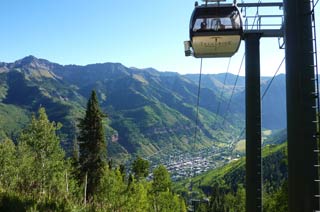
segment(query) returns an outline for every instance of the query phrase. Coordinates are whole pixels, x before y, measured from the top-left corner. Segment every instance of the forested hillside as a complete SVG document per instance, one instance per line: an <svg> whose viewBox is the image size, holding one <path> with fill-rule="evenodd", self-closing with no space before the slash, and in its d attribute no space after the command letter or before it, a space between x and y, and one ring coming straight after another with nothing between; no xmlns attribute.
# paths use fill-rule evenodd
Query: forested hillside
<svg viewBox="0 0 320 212"><path fill-rule="evenodd" d="M0 180L0 211L16 212L21 211L138 211L177 211L186 212L185 200L172 192L170 175L164 166L160 165L153 170L153 178L147 182L146 178L149 174L149 162L138 157L133 162L130 168L130 174L123 165L115 166L107 155L105 147L103 116L99 108L95 93L88 103L85 117L81 119L79 142L76 142L72 157L65 157L65 153L60 144L61 142L57 132L62 125L49 121L45 109L41 107L36 115L31 116L31 120L19 135L15 144L10 138L0 142L0 165L1 169Z"/></svg>
<svg viewBox="0 0 320 212"><path fill-rule="evenodd" d="M50 119L63 124L59 134L64 134L63 143L68 155L77 132L78 118L82 116L84 112L85 102L92 89L96 90L102 109L108 116L108 129L106 134L108 142L108 150L111 156L121 155L125 158L130 154L151 155L165 148L173 150L187 151L195 147L192 137L194 131L197 95L197 75L182 75L170 72L159 72L153 69L144 69L128 68L120 64L114 63L93 64L85 66L69 65L64 66L30 56L11 63L0 63L0 105L2 109L0 115L0 139L8 137L14 140L27 122L30 114L36 112L40 106L45 107ZM240 77L236 85L232 101L229 102L236 76L229 74L226 81L226 86L223 86L223 74L204 76L200 95L199 138L196 143L196 148L200 148L212 146L224 146L237 138L244 126L244 97L243 88L244 78ZM267 123L265 127L269 129L280 129L284 127L283 114L278 112L282 107L284 98L278 95L279 91L270 89L269 95L273 97L272 107L266 106L263 114ZM267 85L267 77L263 82ZM282 81L280 76L279 81L281 86Z"/></svg>

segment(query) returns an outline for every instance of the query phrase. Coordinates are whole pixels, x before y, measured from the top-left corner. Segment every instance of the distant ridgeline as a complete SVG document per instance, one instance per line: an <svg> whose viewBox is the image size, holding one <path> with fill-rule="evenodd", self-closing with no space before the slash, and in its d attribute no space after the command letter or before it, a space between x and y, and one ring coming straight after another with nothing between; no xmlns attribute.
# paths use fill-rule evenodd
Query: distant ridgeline
<svg viewBox="0 0 320 212"><path fill-rule="evenodd" d="M118 63L111 63L95 64L83 66L69 65L64 66L31 56L29 56L12 63L0 63L0 140L7 136L14 140L20 130L28 121L30 114L38 110L40 106L45 107L50 120L63 123L61 133L64 148L70 152L73 140L76 138L78 118L82 116L85 110L86 102L92 90L96 90L102 110L109 116L106 120L109 156L115 156L125 158L130 154L140 154L144 156L149 156L161 151L168 152L173 150L186 151L196 148L201 148L214 145L221 147L226 145L238 138L244 126L244 77L239 77L237 85L234 87L236 76L231 74L227 75L226 85L223 85L225 74L203 75L200 95L199 126L200 132L195 143L194 138L196 106L198 87L198 74L181 75L171 72L160 72L151 68L145 69L128 68ZM286 128L285 119L286 110L285 103L285 75L277 75L262 103L262 127L267 130L276 130ZM263 93L271 79L269 76L261 79L262 84L261 91ZM230 95L234 96L230 103Z"/></svg>

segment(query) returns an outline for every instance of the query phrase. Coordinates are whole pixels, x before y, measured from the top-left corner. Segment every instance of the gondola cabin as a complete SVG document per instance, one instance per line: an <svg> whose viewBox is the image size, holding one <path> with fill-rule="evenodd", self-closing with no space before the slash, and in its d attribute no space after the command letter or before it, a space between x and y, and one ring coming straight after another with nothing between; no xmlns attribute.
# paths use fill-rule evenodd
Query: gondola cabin
<svg viewBox="0 0 320 212"><path fill-rule="evenodd" d="M227 57L230 57L237 52L240 45L242 33L243 33L241 12L234 4L222 4L218 3L210 4L206 3L199 6L196 5L192 14L190 21L190 41L185 41L185 52L186 56L192 55L197 58Z"/></svg>

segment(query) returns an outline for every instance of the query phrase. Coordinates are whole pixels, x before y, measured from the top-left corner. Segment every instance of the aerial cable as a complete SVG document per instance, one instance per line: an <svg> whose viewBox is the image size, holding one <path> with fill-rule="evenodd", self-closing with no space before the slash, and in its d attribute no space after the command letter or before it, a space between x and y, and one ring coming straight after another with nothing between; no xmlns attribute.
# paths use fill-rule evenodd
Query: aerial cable
<svg viewBox="0 0 320 212"><path fill-rule="evenodd" d="M269 82L267 87L264 92L261 98L261 100L262 102L272 84L274 79L275 79L276 76L279 71L285 60L285 57L284 57L278 67L272 78ZM244 127L235 141L235 142L239 141L239 140L242 136L245 130L245 127Z"/></svg>
<svg viewBox="0 0 320 212"><path fill-rule="evenodd" d="M198 118L199 114L199 109L200 93L200 89L202 66L202 57L201 59L200 70L199 81L198 96L197 103L196 120L195 136L194 140L196 141L197 137L197 130L199 122ZM229 99L227 113L228 111L230 106L231 100L234 94L235 88L236 85L238 80L240 71L244 58L245 55L244 54L241 63L241 65L237 76L235 84L232 91L231 98ZM252 29L253 28L256 21L256 19L258 15L258 10L257 10L254 21L252 25ZM158 150L160 151L156 152L147 158L152 157L163 151L164 150ZM220 111L220 106L218 106L218 114ZM206 4L208 3L208 0L205 0ZM229 70L230 61L229 59L229 63L228 68ZM244 3L244 0L241 0L242 3ZM261 3L261 0L259 0L258 4L259 3ZM226 117L224 117L223 122L224 122ZM318 0L316 4L317 4L319 0ZM221 104L219 101L219 105ZM236 0L233 1L236 2ZM225 82L224 85L225 87ZM226 79L226 76L225 77ZM224 90L224 87L223 88Z"/></svg>
<svg viewBox="0 0 320 212"><path fill-rule="evenodd" d="M231 62L231 58L233 57L230 57L229 60L227 68L227 70L224 77L223 86L221 90L218 104L216 114L216 116L218 116L220 112L220 107L222 99L225 86L226 82L227 76L228 75ZM215 122L218 123L218 122L219 121ZM215 127L216 129L216 126Z"/></svg>
<svg viewBox="0 0 320 212"><path fill-rule="evenodd" d="M196 108L195 126L194 137L194 145L195 145L197 137L198 128L199 120L199 111L200 95L201 86L202 70L202 64L203 58L201 58L200 63L200 71L198 85L197 97Z"/></svg>
<svg viewBox="0 0 320 212"><path fill-rule="evenodd" d="M239 69L237 75L235 82L233 86L232 92L228 102L226 111L224 116L223 119L222 125L224 125L226 117L230 108L231 101L233 97L235 90L235 88L237 84L240 73L243 63L243 62L245 58L245 54L244 54L241 61Z"/></svg>
<svg viewBox="0 0 320 212"><path fill-rule="evenodd" d="M263 100L271 85L276 76L282 65L285 60L285 57L284 57L281 62L273 77L269 83L263 94L261 98L261 102Z"/></svg>
<svg viewBox="0 0 320 212"><path fill-rule="evenodd" d="M194 134L193 149L194 150L195 150L197 138L198 127L199 123L199 112L200 94L201 86L202 70L202 66L203 58L201 58L200 63L200 71L198 85L197 99L196 108L195 126ZM192 157L192 163L191 172L193 178L195 176L194 161L194 157ZM193 182L191 177L191 180L189 190L192 191L193 187Z"/></svg>
<svg viewBox="0 0 320 212"><path fill-rule="evenodd" d="M318 0L314 3L313 3L311 12L313 15L314 17L315 9L316 7L319 1L320 0ZM312 1L313 1L314 0L312 0ZM313 19L314 19L314 18L313 17Z"/></svg>
<svg viewBox="0 0 320 212"><path fill-rule="evenodd" d="M233 97L235 89L239 76L242 65L245 57L245 53L244 52L241 62L240 67L238 71L237 77L236 78L235 83L233 87L232 93L228 102L227 109L223 118L222 126L223 125L224 125L226 117L228 113L230 107L231 101ZM259 13L257 7L257 10L251 27L251 31L253 29L257 18ZM259 0L258 3L263 3L261 2L263 1Z"/></svg>
<svg viewBox="0 0 320 212"><path fill-rule="evenodd" d="M195 124L194 139L193 144L195 148L195 145L197 137L197 132L199 121L199 111L200 95L201 86L202 70L202 60L203 60L201 57L200 64L200 71L198 85L197 96L196 109ZM162 150L160 150L149 156L147 158L153 157L153 156L158 154L164 150L163 148Z"/></svg>

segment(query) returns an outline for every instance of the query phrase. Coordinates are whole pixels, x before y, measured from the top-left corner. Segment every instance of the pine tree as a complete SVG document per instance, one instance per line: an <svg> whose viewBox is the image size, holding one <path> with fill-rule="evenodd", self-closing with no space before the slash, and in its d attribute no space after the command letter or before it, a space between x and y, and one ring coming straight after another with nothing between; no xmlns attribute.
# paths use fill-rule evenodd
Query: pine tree
<svg viewBox="0 0 320 212"><path fill-rule="evenodd" d="M95 91L92 91L91 97L88 101L87 106L86 113L84 118L80 120L79 129L80 130L78 140L80 157L79 155L80 171L80 181L84 182L85 177L87 174L87 199L91 199L96 191L99 181L103 174L103 171L106 165L106 141L105 132L103 124L103 118L106 116L101 112Z"/></svg>

